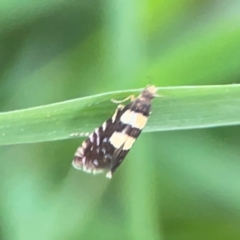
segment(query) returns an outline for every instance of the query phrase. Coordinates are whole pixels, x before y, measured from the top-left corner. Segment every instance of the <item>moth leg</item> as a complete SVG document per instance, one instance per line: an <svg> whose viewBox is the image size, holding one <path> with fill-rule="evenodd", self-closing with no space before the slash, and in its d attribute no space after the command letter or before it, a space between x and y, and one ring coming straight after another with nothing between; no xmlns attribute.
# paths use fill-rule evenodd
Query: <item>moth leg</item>
<svg viewBox="0 0 240 240"><path fill-rule="evenodd" d="M125 106L121 104L117 106L117 111L120 110L122 110Z"/></svg>
<svg viewBox="0 0 240 240"><path fill-rule="evenodd" d="M84 132L74 132L76 133L72 133L71 132L70 137L81 137L86 136L87 137L91 134L87 132L86 133Z"/></svg>
<svg viewBox="0 0 240 240"><path fill-rule="evenodd" d="M120 113L120 111L126 106L122 105L118 105L118 106L115 111L112 117L112 122L115 122L116 118Z"/></svg>
<svg viewBox="0 0 240 240"><path fill-rule="evenodd" d="M111 99L112 102L117 103L121 103L126 101L130 99L131 103L132 102L135 100L135 96L133 95L131 95L126 98L122 100L119 100Z"/></svg>

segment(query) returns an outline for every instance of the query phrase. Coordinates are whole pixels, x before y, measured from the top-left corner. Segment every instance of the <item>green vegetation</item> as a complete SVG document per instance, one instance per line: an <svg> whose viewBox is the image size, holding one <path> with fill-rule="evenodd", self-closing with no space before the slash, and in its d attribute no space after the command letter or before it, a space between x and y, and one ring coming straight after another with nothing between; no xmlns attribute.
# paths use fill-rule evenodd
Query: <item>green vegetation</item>
<svg viewBox="0 0 240 240"><path fill-rule="evenodd" d="M1 48L0 65L0 145L5 145L0 147L0 185L1 199L0 203L1 223L0 239L7 240L99 239L110 240L134 239L139 240L199 240L203 239L234 240L239 239L240 201L240 150L239 146L240 124L240 28L239 2L234 0L225 2L184 0L179 2L165 1L70 1L5 1L0 1L0 44ZM146 127L121 166L110 181L103 175L92 176L72 168L71 162L76 149L84 139L73 137L74 133L85 135L111 116L117 106L110 99L122 99L132 93L139 94L140 90L150 84L158 86L161 97L153 99L153 112Z"/></svg>
<svg viewBox="0 0 240 240"><path fill-rule="evenodd" d="M130 91L125 91L95 95L96 96L85 97L69 101L21 110L2 113L0 115L0 141L1 145L23 143L30 143L65 139L74 137L85 136L104 121L113 115L116 105L109 99L123 99L131 94L139 94L142 90L134 90ZM154 132L172 130L192 129L223 126L236 125L240 125L240 111L238 111L240 104L240 85L235 85L182 87L159 88L160 95L154 99L153 104L154 113L150 118L148 125L143 131L146 132Z"/></svg>

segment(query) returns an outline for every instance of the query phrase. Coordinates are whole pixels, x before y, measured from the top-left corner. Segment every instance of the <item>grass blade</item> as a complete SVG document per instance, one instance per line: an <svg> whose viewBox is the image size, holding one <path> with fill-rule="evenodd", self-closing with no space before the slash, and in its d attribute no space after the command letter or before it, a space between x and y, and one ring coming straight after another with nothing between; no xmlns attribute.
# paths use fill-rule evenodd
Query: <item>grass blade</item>
<svg viewBox="0 0 240 240"><path fill-rule="evenodd" d="M48 105L26 109L2 113L0 115L0 145L23 143L29 143L45 141L49 141L72 138L74 133L79 133L79 135L84 136L100 125L113 114L117 105L110 101L112 98L117 99L122 99L131 94L139 94L140 90L127 90L129 91L111 92ZM153 112L147 125L144 132L202 128L235 125L240 124L240 85L232 84L234 85L174 87L159 88L159 93L162 97L155 98L153 101Z"/></svg>

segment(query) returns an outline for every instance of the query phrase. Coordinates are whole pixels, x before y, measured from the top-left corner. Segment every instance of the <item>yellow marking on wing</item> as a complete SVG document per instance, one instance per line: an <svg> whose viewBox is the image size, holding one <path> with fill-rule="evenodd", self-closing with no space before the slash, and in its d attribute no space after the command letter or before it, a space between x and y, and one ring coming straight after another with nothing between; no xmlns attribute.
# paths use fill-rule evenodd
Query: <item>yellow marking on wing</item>
<svg viewBox="0 0 240 240"><path fill-rule="evenodd" d="M123 114L120 119L121 122L125 124L131 124L132 119L133 121L134 116L136 113L128 109L129 110L126 110Z"/></svg>
<svg viewBox="0 0 240 240"><path fill-rule="evenodd" d="M132 146L135 141L135 138L134 138L130 136L128 136L124 144L123 149L123 150L127 150L131 149Z"/></svg>
<svg viewBox="0 0 240 240"><path fill-rule="evenodd" d="M143 129L147 122L148 118L142 114L141 113L137 113L133 111L129 110L125 111L127 112L124 112L120 119L122 123L131 125L132 127L140 129L140 130Z"/></svg>
<svg viewBox="0 0 240 240"><path fill-rule="evenodd" d="M149 118L140 113L137 113L136 120L133 124L132 126L139 129L143 129L147 122L148 119Z"/></svg>
<svg viewBox="0 0 240 240"><path fill-rule="evenodd" d="M110 143L117 149L119 149L125 142L128 136L127 134L120 132L114 132L112 136L110 138Z"/></svg>

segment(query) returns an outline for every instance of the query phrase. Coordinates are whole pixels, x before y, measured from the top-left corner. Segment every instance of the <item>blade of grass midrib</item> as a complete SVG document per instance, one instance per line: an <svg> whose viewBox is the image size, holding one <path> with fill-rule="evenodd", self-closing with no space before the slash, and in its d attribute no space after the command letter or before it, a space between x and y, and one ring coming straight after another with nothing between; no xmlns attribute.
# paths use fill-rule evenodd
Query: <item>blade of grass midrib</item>
<svg viewBox="0 0 240 240"><path fill-rule="evenodd" d="M111 99L123 99L131 94L139 94L142 89L137 90L117 91L100 94L43 106L1 113L0 116L0 145L22 143L48 141L72 138L72 133L82 133L82 137L100 125L112 115L116 107L115 103L111 102ZM144 130L145 132L174 130L236 125L240 124L240 113L239 109L240 103L240 84L232 84L234 85L196 86L172 87L159 88L158 93L163 97L158 97L153 100L152 112L148 124Z"/></svg>

